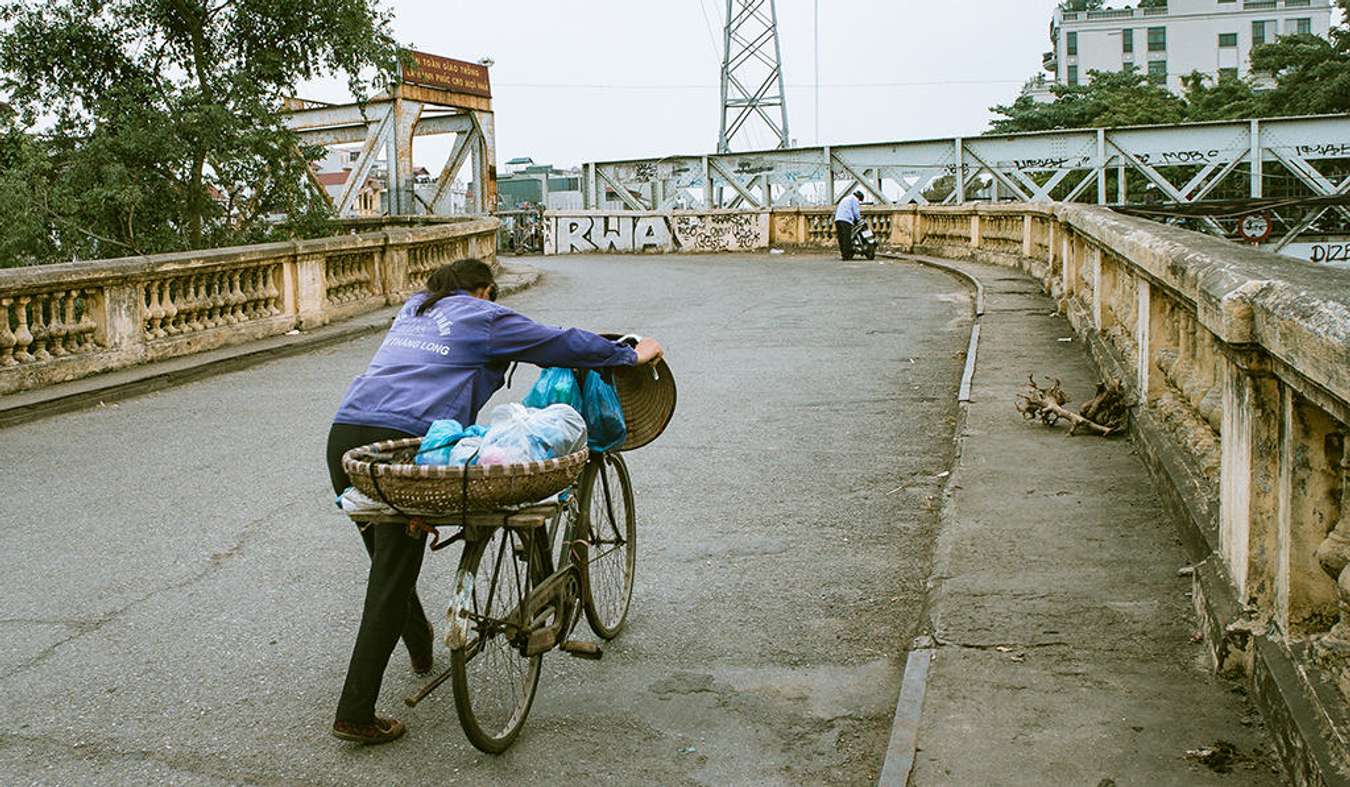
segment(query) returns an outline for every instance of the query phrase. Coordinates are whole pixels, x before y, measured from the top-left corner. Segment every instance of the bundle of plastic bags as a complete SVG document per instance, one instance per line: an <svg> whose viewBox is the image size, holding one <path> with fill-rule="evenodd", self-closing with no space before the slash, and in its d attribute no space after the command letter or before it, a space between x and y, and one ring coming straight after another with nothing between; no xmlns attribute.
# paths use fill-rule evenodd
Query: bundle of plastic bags
<svg viewBox="0 0 1350 787"><path fill-rule="evenodd" d="M545 407L559 403L569 405L581 413L588 431L588 443L591 451L604 452L623 444L627 438L627 430L621 405L616 391L597 371L591 370L585 373L584 389L578 386L576 374L568 368L545 368L522 402L527 407Z"/></svg>
<svg viewBox="0 0 1350 787"><path fill-rule="evenodd" d="M466 428L454 419L443 419L434 422L422 440L414 460L416 464L431 465L464 464L464 461L455 461L455 452L471 438L475 439L473 445L477 445L476 440L486 434L487 428L480 425L473 425Z"/></svg>
<svg viewBox="0 0 1350 787"><path fill-rule="evenodd" d="M493 409L487 427L475 425L466 429L452 419L434 422L421 444L415 462L419 464L478 465L516 464L562 457L583 449L587 444L586 422L576 409L567 404L553 404L541 409L529 408L517 403L507 403Z"/></svg>

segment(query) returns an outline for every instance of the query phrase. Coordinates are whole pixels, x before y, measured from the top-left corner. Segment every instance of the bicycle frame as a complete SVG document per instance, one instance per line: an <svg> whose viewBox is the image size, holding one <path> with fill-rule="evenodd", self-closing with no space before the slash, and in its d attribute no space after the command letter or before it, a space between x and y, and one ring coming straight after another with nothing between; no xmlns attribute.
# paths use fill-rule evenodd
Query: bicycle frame
<svg viewBox="0 0 1350 787"><path fill-rule="evenodd" d="M487 617L473 611L475 576L466 574L457 578L449 609L460 611L458 615L451 614L444 642L452 649L466 649L466 658L473 659L479 651L473 645L501 632L526 658L545 652L561 644L581 619L580 604L585 577L579 567L589 558L590 518L571 508L578 503L578 489L575 483L568 491L570 498L553 520L540 527L519 528L506 526L470 525L461 529L465 549L476 548L499 530L504 531L503 551L509 546L513 559L523 550L526 555L526 569L534 585L517 606L500 616ZM451 670L447 669L404 701L414 707L450 676ZM566 526L567 530L562 536L571 556L566 566L555 567L552 547L559 535L557 528ZM608 475L602 470L600 474L607 516L611 524L616 519ZM609 462L608 454L591 454L588 462ZM485 604L491 606L491 594Z"/></svg>

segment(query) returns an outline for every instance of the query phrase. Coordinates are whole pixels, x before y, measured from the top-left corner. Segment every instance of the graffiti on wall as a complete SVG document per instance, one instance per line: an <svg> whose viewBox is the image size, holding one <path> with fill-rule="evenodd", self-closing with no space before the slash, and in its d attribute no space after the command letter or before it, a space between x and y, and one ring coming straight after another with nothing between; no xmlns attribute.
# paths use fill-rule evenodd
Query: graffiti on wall
<svg viewBox="0 0 1350 787"><path fill-rule="evenodd" d="M545 234L545 254L668 251L672 250L672 236L667 216L659 215L645 216L623 215L550 216L546 223L552 231Z"/></svg>
<svg viewBox="0 0 1350 787"><path fill-rule="evenodd" d="M675 220L675 236L681 252L716 252L736 250L746 250L766 247L768 238L768 215L757 213L732 214L676 215Z"/></svg>
<svg viewBox="0 0 1350 787"><path fill-rule="evenodd" d="M545 223L544 254L676 252L717 252L751 250L768 248L768 213L661 213L643 214L625 213L613 214L589 213L549 215Z"/></svg>

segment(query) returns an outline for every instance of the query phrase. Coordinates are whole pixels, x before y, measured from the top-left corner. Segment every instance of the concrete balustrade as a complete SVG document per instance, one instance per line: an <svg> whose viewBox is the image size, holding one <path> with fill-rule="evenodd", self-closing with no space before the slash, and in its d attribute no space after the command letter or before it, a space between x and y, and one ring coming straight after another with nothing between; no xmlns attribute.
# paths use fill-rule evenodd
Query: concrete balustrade
<svg viewBox="0 0 1350 787"><path fill-rule="evenodd" d="M496 266L496 219L474 219L419 226L399 226L314 240L0 270L0 395L143 363L247 342L300 328L306 330L397 303L422 287L433 269L459 258L474 255Z"/></svg>
<svg viewBox="0 0 1350 787"><path fill-rule="evenodd" d="M1303 784L1325 783L1330 776L1350 772L1350 714L1350 491L1350 270L1321 267L1088 205L979 205L877 209L869 214L893 248L913 253L997 263L1017 268L1039 281L1090 348L1104 376L1121 380L1138 402L1133 419L1137 441L1163 492L1185 523L1183 534L1195 563L1194 594L1215 666L1246 676L1278 739L1285 761ZM779 246L825 246L833 243L826 210L775 212L770 243Z"/></svg>

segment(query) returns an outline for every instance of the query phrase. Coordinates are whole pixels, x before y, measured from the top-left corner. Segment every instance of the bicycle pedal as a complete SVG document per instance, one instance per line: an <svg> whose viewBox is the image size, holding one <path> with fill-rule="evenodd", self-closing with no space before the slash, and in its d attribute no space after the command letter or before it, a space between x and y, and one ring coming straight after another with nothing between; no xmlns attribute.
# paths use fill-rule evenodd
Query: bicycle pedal
<svg viewBox="0 0 1350 787"><path fill-rule="evenodd" d="M530 633L526 646L525 656L533 656L543 653L553 648L557 641L557 635L554 631L547 629L542 629Z"/></svg>
<svg viewBox="0 0 1350 787"><path fill-rule="evenodd" d="M590 642L578 640L570 640L561 644L560 649L572 656L590 660L600 660L604 653L598 644Z"/></svg>

